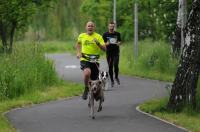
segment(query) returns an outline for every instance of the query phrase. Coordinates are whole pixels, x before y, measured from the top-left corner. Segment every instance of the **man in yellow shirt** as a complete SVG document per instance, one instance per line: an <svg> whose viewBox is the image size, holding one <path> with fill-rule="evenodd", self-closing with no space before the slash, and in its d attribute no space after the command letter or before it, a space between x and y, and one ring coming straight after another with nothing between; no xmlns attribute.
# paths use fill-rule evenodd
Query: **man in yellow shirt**
<svg viewBox="0 0 200 132"><path fill-rule="evenodd" d="M89 91L88 84L89 80L96 80L98 79L99 69L99 62L100 52L101 50L106 51L106 47L104 43L104 41L101 35L95 32L94 33L95 28L95 24L91 21L88 21L86 25L86 32L79 35L78 40L76 45L77 53L77 58L81 59L80 60L81 69L83 70L83 74L85 89L83 93L82 97L85 101L87 99L88 91Z"/></svg>

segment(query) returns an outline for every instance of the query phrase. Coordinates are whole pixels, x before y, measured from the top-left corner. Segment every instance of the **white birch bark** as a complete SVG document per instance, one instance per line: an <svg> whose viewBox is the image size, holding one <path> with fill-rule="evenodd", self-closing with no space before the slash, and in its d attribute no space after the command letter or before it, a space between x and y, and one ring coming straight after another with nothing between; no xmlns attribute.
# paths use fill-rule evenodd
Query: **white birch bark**
<svg viewBox="0 0 200 132"><path fill-rule="evenodd" d="M193 108L197 107L196 106L196 92L197 86L200 70L200 59L199 61L200 55L200 0L194 0L192 5L192 9L190 13L189 18L184 31L184 34L186 34L184 39L186 44L184 45L183 50L181 57L180 63L177 70L176 77L172 86L172 88L169 102L168 103L168 108L176 110L182 107L187 103L192 104Z"/></svg>
<svg viewBox="0 0 200 132"><path fill-rule="evenodd" d="M182 23L181 25L182 19L182 10L183 4L183 0L179 0L178 12L177 19L177 23L176 23L179 28L181 28L181 27Z"/></svg>

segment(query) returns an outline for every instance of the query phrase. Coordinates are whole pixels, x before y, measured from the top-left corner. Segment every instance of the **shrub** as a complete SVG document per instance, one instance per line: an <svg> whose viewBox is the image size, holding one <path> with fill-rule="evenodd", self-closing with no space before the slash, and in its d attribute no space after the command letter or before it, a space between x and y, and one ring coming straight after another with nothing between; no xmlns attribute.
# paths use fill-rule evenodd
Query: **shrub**
<svg viewBox="0 0 200 132"><path fill-rule="evenodd" d="M17 97L25 93L26 92L31 92L31 90L41 89L45 86L47 85L51 85L57 83L58 79L52 62L46 59L46 58L42 49L39 45L35 44L18 44L12 54L6 54L0 55L0 60L1 58L0 65L0 100Z"/></svg>

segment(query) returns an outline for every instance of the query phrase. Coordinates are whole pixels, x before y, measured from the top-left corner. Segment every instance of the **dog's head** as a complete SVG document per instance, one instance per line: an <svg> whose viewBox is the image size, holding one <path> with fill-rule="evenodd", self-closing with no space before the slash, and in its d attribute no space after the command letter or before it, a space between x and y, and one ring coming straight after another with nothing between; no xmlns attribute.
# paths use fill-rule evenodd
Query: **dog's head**
<svg viewBox="0 0 200 132"><path fill-rule="evenodd" d="M108 72L104 71L100 71L99 78L101 80L106 80L108 77Z"/></svg>
<svg viewBox="0 0 200 132"><path fill-rule="evenodd" d="M101 90L101 81L99 80L91 80L90 82L89 80L90 91L91 89L92 93L96 94L97 93Z"/></svg>

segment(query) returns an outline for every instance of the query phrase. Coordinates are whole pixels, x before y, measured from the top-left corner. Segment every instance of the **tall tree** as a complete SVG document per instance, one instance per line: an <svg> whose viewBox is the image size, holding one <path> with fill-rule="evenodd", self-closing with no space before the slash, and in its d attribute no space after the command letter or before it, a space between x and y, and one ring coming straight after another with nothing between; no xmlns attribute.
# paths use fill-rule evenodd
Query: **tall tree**
<svg viewBox="0 0 200 132"><path fill-rule="evenodd" d="M36 33L40 32L39 36L40 40L64 40L75 39L80 32L81 31L83 31L82 28L85 24L85 19L83 14L81 14L79 9L81 4L82 0L57 0L52 7L54 8L42 9L38 10L37 12L33 17L33 18L30 22L29 35L28 33L26 37L35 39L36 37L37 39L36 34L33 34L33 29Z"/></svg>
<svg viewBox="0 0 200 132"><path fill-rule="evenodd" d="M200 55L200 0L194 0L192 5L192 9L190 12L189 18L184 31L185 37L185 45L184 45L181 57L180 63L177 70L176 77L174 81L172 86L170 98L168 104L168 108L170 109L177 110L181 109L184 105L188 103L191 104L195 109L196 105L196 92L197 84L199 76L200 68L200 59L199 61Z"/></svg>
<svg viewBox="0 0 200 132"><path fill-rule="evenodd" d="M112 5L112 1L108 0L95 1L93 0L83 0L82 4L81 5L81 12L85 14L84 22L85 20L85 22L89 20L93 20L96 24L97 26L97 31L101 33L105 32L105 31L107 28L107 24L109 20L112 20L112 8L113 10Z"/></svg>
<svg viewBox="0 0 200 132"><path fill-rule="evenodd" d="M181 11L183 7L182 4L183 4L182 1L184 0L179 0L179 4L178 8L179 6L178 12L176 26L175 33L173 34L172 41L172 51L175 56L178 56L180 54L181 44L181 29L182 23L181 25L182 20Z"/></svg>
<svg viewBox="0 0 200 132"><path fill-rule="evenodd" d="M1 0L0 3L0 36L2 41L3 47L3 52L12 51L13 44L13 40L15 32L17 28L21 28L27 25L27 21L29 17L33 14L37 7L41 7L48 2L49 4L49 1L47 0L7 0L5 1Z"/></svg>
<svg viewBox="0 0 200 132"><path fill-rule="evenodd" d="M184 42L183 35L183 29L185 26L187 14L187 12L186 8L187 10L186 3L188 1L184 0L179 0L179 4L178 8L179 6L178 12L176 26L175 33L173 34L172 41L172 47L173 53L175 56L179 56L180 54L180 52Z"/></svg>

